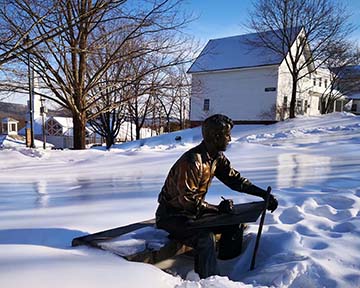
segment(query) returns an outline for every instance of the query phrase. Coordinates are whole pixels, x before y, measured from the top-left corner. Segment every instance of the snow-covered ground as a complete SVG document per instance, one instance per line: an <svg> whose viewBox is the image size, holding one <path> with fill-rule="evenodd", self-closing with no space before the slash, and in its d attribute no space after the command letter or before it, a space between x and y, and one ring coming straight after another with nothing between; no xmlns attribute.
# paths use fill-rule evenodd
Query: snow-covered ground
<svg viewBox="0 0 360 288"><path fill-rule="evenodd" d="M129 262L110 253L84 247L71 248L71 240L75 237L108 229L147 219L153 218L157 205L156 200L169 168L183 152L201 141L200 129L196 128L116 146L110 151L95 149L83 151L45 151L16 147L0 150L0 287L87 287L232 287L360 287L360 126L360 117L342 113L336 113L331 115L299 118L269 126L236 126L233 130L233 140L226 154L234 167L256 184L265 188L270 185L279 200L279 207L272 215L268 212L254 272L249 270L251 249L247 249L243 255L233 260L220 262L227 276L216 276L198 281L183 280L166 273L152 265ZM218 203L221 196L233 198L236 203L256 200L251 196L231 191L218 181L214 181L207 197L209 202ZM252 244L258 225L251 225L249 248ZM176 141L175 136L181 136L181 141Z"/></svg>

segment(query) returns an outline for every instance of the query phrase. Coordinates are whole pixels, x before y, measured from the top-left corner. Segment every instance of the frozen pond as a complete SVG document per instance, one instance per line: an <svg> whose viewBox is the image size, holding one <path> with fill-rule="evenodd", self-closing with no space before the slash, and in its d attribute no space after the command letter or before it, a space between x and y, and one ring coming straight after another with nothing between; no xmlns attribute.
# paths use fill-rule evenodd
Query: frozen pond
<svg viewBox="0 0 360 288"><path fill-rule="evenodd" d="M157 194L160 190L165 176L161 175L150 182L145 175L135 179L131 176L123 177L119 176L110 178L84 178L63 181L51 179L40 179L34 182L0 183L0 211L10 210L33 209L45 207L54 207L68 205L75 203L85 205L92 202L147 198L156 199ZM270 155L262 153L262 157L239 157L240 167L235 167L239 169L241 173L254 182L261 186L271 185L275 189L288 189L302 187L318 186L347 189L360 186L358 175L360 175L359 160L345 153L325 154L321 155L321 151L304 151L290 152L277 149L279 153ZM214 191L224 191L228 190L215 180L214 186L211 190L209 196L220 196ZM234 155L230 150L228 157L232 159Z"/></svg>
<svg viewBox="0 0 360 288"><path fill-rule="evenodd" d="M70 205L75 203L85 205L89 203L100 201L114 201L120 199L142 198L149 197L155 197L152 191L141 190L141 185L137 185L130 179L122 179L118 180L112 179L80 179L69 182L64 182L49 180L41 180L34 182L26 183L0 183L0 210L14 209L18 210L25 209L33 209L47 207L54 207Z"/></svg>

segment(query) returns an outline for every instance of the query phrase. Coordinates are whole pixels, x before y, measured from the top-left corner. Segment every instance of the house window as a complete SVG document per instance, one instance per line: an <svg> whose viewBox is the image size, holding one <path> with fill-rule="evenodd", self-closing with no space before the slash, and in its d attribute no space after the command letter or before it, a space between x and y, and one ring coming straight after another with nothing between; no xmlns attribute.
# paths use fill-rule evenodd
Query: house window
<svg viewBox="0 0 360 288"><path fill-rule="evenodd" d="M325 79L324 82L325 89L326 88L328 87L328 79Z"/></svg>
<svg viewBox="0 0 360 288"><path fill-rule="evenodd" d="M287 107L287 104L288 98L289 97L285 96L283 98L283 107Z"/></svg>
<svg viewBox="0 0 360 288"><path fill-rule="evenodd" d="M210 99L204 99L204 103L203 108L204 111L209 111L210 107Z"/></svg>
<svg viewBox="0 0 360 288"><path fill-rule="evenodd" d="M340 101L336 101L335 104L335 111L338 112L342 112L343 110L343 101L339 100Z"/></svg>
<svg viewBox="0 0 360 288"><path fill-rule="evenodd" d="M298 109L301 109L302 107L302 100L297 100L296 104Z"/></svg>
<svg viewBox="0 0 360 288"><path fill-rule="evenodd" d="M304 113L307 113L308 104L308 100L305 100L304 103Z"/></svg>
<svg viewBox="0 0 360 288"><path fill-rule="evenodd" d="M353 102L351 109L352 112L356 112L357 110L357 104L354 104Z"/></svg>
<svg viewBox="0 0 360 288"><path fill-rule="evenodd" d="M320 76L319 81L319 87L323 86L322 85L322 78Z"/></svg>
<svg viewBox="0 0 360 288"><path fill-rule="evenodd" d="M296 101L296 109L297 113L302 114L303 114L303 100L299 99Z"/></svg>
<svg viewBox="0 0 360 288"><path fill-rule="evenodd" d="M16 132L16 124L15 123L11 123L10 125L10 129L9 132Z"/></svg>
<svg viewBox="0 0 360 288"><path fill-rule="evenodd" d="M7 134L8 133L7 128L7 123L3 123L2 126L2 132L3 134Z"/></svg>
<svg viewBox="0 0 360 288"><path fill-rule="evenodd" d="M313 85L316 86L316 78L314 76L313 81Z"/></svg>

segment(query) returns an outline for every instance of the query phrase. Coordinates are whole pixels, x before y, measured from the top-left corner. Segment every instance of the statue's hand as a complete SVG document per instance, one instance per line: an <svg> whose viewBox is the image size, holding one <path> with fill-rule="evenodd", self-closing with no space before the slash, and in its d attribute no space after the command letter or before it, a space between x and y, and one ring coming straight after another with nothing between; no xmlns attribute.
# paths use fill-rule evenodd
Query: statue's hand
<svg viewBox="0 0 360 288"><path fill-rule="evenodd" d="M233 200L231 199L223 199L218 206L218 209L220 213L230 213L232 211L234 204L233 205Z"/></svg>
<svg viewBox="0 0 360 288"><path fill-rule="evenodd" d="M273 194L270 194L269 197L268 210L272 212L271 213L275 211L277 209L278 205L278 201Z"/></svg>

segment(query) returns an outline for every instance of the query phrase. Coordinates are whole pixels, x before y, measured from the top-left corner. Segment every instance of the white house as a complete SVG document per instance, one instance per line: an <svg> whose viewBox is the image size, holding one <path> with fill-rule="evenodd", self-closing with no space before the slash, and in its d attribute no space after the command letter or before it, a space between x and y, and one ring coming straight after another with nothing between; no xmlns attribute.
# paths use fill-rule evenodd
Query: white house
<svg viewBox="0 0 360 288"><path fill-rule="evenodd" d="M192 75L192 89L190 113L190 120L193 127L210 115L217 113L225 114L233 119L235 123L272 123L288 116L283 114L279 110L285 111L290 106L292 82L290 73L282 56L262 47L255 47L252 43L259 40L259 35L255 33L210 40L187 72ZM319 115L319 98L329 81L329 75L325 70L316 72L310 77L304 77L299 83L296 107L299 114L312 115ZM299 29L293 40L293 46L304 33L304 29ZM310 57L308 53L302 57Z"/></svg>

